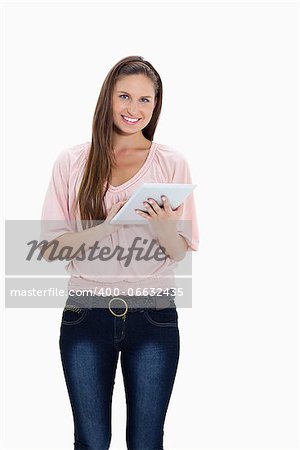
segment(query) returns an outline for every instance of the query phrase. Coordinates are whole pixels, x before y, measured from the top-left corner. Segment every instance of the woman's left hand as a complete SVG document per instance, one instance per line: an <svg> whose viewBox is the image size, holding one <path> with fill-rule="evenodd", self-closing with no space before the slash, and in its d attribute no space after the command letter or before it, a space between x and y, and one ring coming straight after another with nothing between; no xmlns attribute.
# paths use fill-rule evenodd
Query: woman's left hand
<svg viewBox="0 0 300 450"><path fill-rule="evenodd" d="M171 206L167 197L165 196L161 196L163 203L163 207L159 206L157 202L153 198L148 198L144 204L148 212L144 212L138 209L134 210L141 216L148 220L154 227L157 232L162 232L166 233L172 230L176 229L176 223L182 215L183 211L183 203L179 205L176 209L172 210Z"/></svg>

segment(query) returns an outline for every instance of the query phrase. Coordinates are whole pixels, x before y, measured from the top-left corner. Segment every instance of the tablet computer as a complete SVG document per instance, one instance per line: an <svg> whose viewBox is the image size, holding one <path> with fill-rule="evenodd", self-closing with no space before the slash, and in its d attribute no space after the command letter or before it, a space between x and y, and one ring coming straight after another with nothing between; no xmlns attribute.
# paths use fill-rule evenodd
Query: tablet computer
<svg viewBox="0 0 300 450"><path fill-rule="evenodd" d="M147 211L143 202L152 197L161 207L162 205L161 195L165 195L168 199L172 209L176 209L186 198L194 190L197 185L193 184L163 183L143 183L137 190L128 200L116 214L110 222L112 224L143 224L148 223L147 219L140 216L134 209L139 209L147 213Z"/></svg>

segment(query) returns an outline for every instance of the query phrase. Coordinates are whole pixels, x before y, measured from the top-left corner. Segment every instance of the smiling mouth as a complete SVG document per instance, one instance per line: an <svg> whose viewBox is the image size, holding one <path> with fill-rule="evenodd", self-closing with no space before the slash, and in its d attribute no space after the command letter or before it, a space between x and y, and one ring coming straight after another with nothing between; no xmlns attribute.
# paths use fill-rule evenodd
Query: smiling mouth
<svg viewBox="0 0 300 450"><path fill-rule="evenodd" d="M124 121L129 124L134 124L138 122L140 122L138 121L142 119L140 118L130 118L126 116L122 115L121 115Z"/></svg>

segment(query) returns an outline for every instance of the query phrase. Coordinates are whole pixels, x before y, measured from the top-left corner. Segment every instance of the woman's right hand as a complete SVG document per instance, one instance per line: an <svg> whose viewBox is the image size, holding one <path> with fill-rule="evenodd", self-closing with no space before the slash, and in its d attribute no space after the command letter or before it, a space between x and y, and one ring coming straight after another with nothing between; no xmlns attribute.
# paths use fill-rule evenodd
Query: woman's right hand
<svg viewBox="0 0 300 450"><path fill-rule="evenodd" d="M109 212L104 222L103 223L107 229L110 233L115 231L119 229L124 225L122 224L111 224L110 222L117 213L121 208L128 200L129 199L125 199L113 205L109 211Z"/></svg>
<svg viewBox="0 0 300 450"><path fill-rule="evenodd" d="M95 244L95 238L97 242L98 242L123 226L123 224L110 224L110 222L123 205L127 202L128 198L124 200L119 202L112 206L105 220L100 224L93 227L88 228L84 230L76 232L67 232L55 238L56 241L58 241L58 249L54 250L60 252L65 247L78 249L77 248L83 245L92 246ZM54 259L51 255L53 249L50 245L48 248L42 250L42 254L43 258L47 261L51 261ZM53 241L49 240L48 244Z"/></svg>

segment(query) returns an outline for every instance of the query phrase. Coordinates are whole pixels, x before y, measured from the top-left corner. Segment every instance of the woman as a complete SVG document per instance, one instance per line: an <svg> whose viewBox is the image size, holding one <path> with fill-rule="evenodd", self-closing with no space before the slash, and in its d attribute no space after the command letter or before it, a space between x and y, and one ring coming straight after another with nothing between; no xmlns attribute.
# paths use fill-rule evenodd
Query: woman
<svg viewBox="0 0 300 450"><path fill-rule="evenodd" d="M181 153L165 145L154 142L153 138L162 106L162 83L159 75L152 65L141 56L123 58L110 71L104 81L98 100L94 116L91 142L87 142L62 151L55 161L42 212L43 238L56 243L56 251L81 249L81 258L73 257L66 267L71 276L68 284L69 294L62 316L59 343L63 368L74 420L74 449L109 449L111 438L111 407L113 388L118 358L121 352L121 364L126 396L127 414L126 440L128 449L143 450L163 449L163 427L176 373L179 356L179 335L177 310L174 300L176 295L174 269L188 250L198 250L199 239L193 194L182 204L173 211L166 197L161 206L152 199L145 199L145 211L135 211L146 220L146 225L114 225L109 222L142 182L192 183L188 162ZM125 256L117 258L87 258L86 250L95 248L126 249L138 238L140 244L147 244L163 252L163 258L133 258L128 262ZM50 246L43 253L45 259L50 260Z"/></svg>

